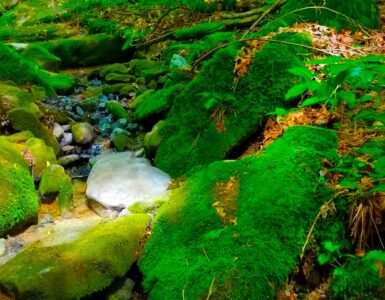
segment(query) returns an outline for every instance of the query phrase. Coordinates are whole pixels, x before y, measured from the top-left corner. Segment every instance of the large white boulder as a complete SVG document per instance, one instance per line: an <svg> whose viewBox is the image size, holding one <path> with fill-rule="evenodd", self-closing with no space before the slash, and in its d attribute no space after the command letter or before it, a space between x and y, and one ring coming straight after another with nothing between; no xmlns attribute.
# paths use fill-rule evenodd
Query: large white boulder
<svg viewBox="0 0 385 300"><path fill-rule="evenodd" d="M86 193L88 197L108 208L120 209L124 209L137 202L145 202L150 203L165 193L168 188L170 180L170 176L159 169L153 167L147 159L136 157L133 152L127 152L103 154L97 157L97 161L93 167L87 181L87 188Z"/></svg>

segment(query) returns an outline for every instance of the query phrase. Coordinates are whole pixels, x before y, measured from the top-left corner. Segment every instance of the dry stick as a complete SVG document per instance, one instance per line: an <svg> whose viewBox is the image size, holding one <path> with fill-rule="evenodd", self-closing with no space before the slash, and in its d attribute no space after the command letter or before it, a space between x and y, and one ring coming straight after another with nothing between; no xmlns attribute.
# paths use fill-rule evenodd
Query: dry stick
<svg viewBox="0 0 385 300"><path fill-rule="evenodd" d="M303 257L306 250L306 248L310 240L312 234L314 230L315 226L319 219L322 215L321 208L328 205L333 201L339 196L345 192L346 191L341 191L334 195L334 196L321 206L320 210L317 215L306 237L306 240L302 248L300 259L302 260Z"/></svg>

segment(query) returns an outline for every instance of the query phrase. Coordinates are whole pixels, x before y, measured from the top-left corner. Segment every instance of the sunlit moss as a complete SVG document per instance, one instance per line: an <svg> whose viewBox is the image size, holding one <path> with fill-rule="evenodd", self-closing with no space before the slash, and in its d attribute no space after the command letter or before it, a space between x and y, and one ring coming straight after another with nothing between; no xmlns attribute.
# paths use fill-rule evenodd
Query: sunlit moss
<svg viewBox="0 0 385 300"><path fill-rule="evenodd" d="M295 266L305 240L307 232L318 211L323 199L319 189L318 172L322 167L321 158L336 159L336 137L334 131L313 127L293 127L288 129L284 136L268 147L262 155L249 157L238 161L224 161L211 164L187 179L186 183L176 191L172 191L170 199L158 212L151 237L148 243L140 266L145 276L144 285L149 293L149 299L195 299L207 298L210 293L213 299L273 299L276 293Z"/></svg>

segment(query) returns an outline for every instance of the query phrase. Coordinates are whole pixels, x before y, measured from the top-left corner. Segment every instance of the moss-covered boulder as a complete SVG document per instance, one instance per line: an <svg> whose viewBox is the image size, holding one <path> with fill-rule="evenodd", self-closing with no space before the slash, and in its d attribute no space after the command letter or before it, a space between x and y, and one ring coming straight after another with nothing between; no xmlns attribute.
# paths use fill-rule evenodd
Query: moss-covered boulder
<svg viewBox="0 0 385 300"><path fill-rule="evenodd" d="M150 239L140 262L140 268L144 274L144 286L149 294L149 299L180 299L182 295L186 299L273 299L278 289L284 284L289 273L294 270L308 231L321 206L327 190L319 184L319 171L322 167L322 157L333 161L337 156L336 150L337 146L335 131L316 127L291 127L260 156L255 155L236 161L223 161L213 163L193 175L178 189L173 191L169 201L161 208L156 217Z"/></svg>
<svg viewBox="0 0 385 300"><path fill-rule="evenodd" d="M53 150L56 155L59 151L59 143L53 135L51 131L42 124L36 116L27 110L23 108L15 108L8 113L8 117L11 122L12 126L15 130L24 131L26 130L32 132L34 136L43 140L47 146L51 146Z"/></svg>
<svg viewBox="0 0 385 300"><path fill-rule="evenodd" d="M108 102L107 101L106 107L107 111L116 119L122 118L129 119L129 115L127 111L118 101L112 100Z"/></svg>
<svg viewBox="0 0 385 300"><path fill-rule="evenodd" d="M73 242L50 246L40 242L31 245L0 268L0 295L21 299L57 299L59 295L62 300L79 299L102 290L107 287L116 279L121 278L125 275L137 258L137 252L151 217L142 213L105 222L95 227Z"/></svg>
<svg viewBox="0 0 385 300"><path fill-rule="evenodd" d="M37 218L39 203L35 191L34 183L31 175L29 171L29 166L20 153L13 145L4 138L0 136L0 237L4 237L10 231L19 229L24 225L34 222Z"/></svg>
<svg viewBox="0 0 385 300"><path fill-rule="evenodd" d="M151 131L146 134L144 138L144 146L147 151L150 155L154 155L162 140L162 137L160 133L161 129L164 124L164 123L163 119L154 125Z"/></svg>
<svg viewBox="0 0 385 300"><path fill-rule="evenodd" d="M111 139L114 145L119 152L123 151L128 149L132 142L132 138L130 136L129 132L120 128L115 128L111 136Z"/></svg>
<svg viewBox="0 0 385 300"><path fill-rule="evenodd" d="M122 50L124 40L118 36L114 36L102 33L103 34L88 35L65 39L60 39L43 42L37 44L47 49L48 51L61 59L63 68L78 66L89 66L117 62L129 58L129 53Z"/></svg>
<svg viewBox="0 0 385 300"><path fill-rule="evenodd" d="M131 70L135 75L137 77L143 77L145 78L145 82L148 83L152 80L155 79L155 80L159 78L160 76L164 75L168 72L168 68L164 62L162 61L157 61L142 59L133 59L132 61L131 59L129 66Z"/></svg>
<svg viewBox="0 0 385 300"><path fill-rule="evenodd" d="M17 108L24 108L30 112L38 118L42 117L42 113L39 109L39 107L35 104L31 95L15 86L8 84L0 83L0 116L6 117L7 113L12 109Z"/></svg>
<svg viewBox="0 0 385 300"><path fill-rule="evenodd" d="M42 139L36 138L29 138L25 144L29 152L32 155L34 164L33 169L33 175L37 178L41 178L43 170L47 168L51 164L56 164L56 158L55 153L52 147L46 145Z"/></svg>
<svg viewBox="0 0 385 300"><path fill-rule="evenodd" d="M109 73L108 73L105 78L106 81L110 83L115 83L119 82L130 83L135 81L135 76L127 74Z"/></svg>
<svg viewBox="0 0 385 300"><path fill-rule="evenodd" d="M43 69L54 72L58 72L60 67L61 61L61 59L51 53L44 48L40 46L36 45L30 45L22 52L23 56L24 56L34 61Z"/></svg>
<svg viewBox="0 0 385 300"><path fill-rule="evenodd" d="M99 73L99 76L103 78L107 77L105 76L111 73L120 74L128 74L129 72L128 68L125 65L117 63L116 64L112 64L102 68Z"/></svg>
<svg viewBox="0 0 385 300"><path fill-rule="evenodd" d="M276 106L284 106L284 93L296 82L297 77L287 72L290 68L301 65L303 56L308 51L299 47L271 42L265 45L260 51L256 53L246 75L240 78L236 86L234 84L234 60L241 45L233 44L219 51L208 61L203 65L198 75L190 82L184 88L175 98L162 130L163 140L158 149L155 160L156 165L174 177L180 176L193 167L207 164L213 161L223 159L236 146L245 141L248 136L259 131L267 114L274 110ZM275 39L291 43L308 44L309 40L303 35L289 33L277 35Z"/></svg>
<svg viewBox="0 0 385 300"><path fill-rule="evenodd" d="M53 164L46 168L42 173L41 180L39 186L39 192L41 196L50 198L51 195L57 195L58 205L61 210L71 208L72 204L72 200L74 189L71 178L67 174L62 166Z"/></svg>
<svg viewBox="0 0 385 300"><path fill-rule="evenodd" d="M71 127L71 131L73 135L74 141L78 144L88 144L92 142L94 138L93 128L89 123L83 122L77 122L79 123L74 123Z"/></svg>

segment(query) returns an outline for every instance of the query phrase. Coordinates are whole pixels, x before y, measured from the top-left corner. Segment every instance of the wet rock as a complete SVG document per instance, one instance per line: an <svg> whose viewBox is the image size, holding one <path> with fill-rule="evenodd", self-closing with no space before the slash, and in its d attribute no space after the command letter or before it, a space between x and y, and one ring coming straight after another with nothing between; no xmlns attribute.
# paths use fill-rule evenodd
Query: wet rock
<svg viewBox="0 0 385 300"><path fill-rule="evenodd" d="M150 216L143 214L135 214L121 218L109 220L95 226L95 220L92 229L85 232L76 229L73 219L63 234L57 229L56 240L36 242L30 245L1 267L0 280L1 290L0 295L16 295L21 299L31 299L30 294L35 299L58 299L59 294L61 300L80 299L102 290L111 285L113 281L124 276L137 259L137 252L150 220ZM59 283L64 277L65 285ZM68 241L64 242L66 236Z"/></svg>
<svg viewBox="0 0 385 300"><path fill-rule="evenodd" d="M58 140L64 135L64 131L63 127L59 124L55 122L54 125L53 130L53 134Z"/></svg>
<svg viewBox="0 0 385 300"><path fill-rule="evenodd" d="M56 163L56 157L54 152L52 148L46 145L43 140L36 138L31 138L26 142L27 152L24 151L25 155L31 154L33 158L33 165L32 172L35 178L40 178L43 171L48 165Z"/></svg>
<svg viewBox="0 0 385 300"><path fill-rule="evenodd" d="M102 85L102 81L97 79L94 79L88 82L89 86L94 87L101 87Z"/></svg>
<svg viewBox="0 0 385 300"><path fill-rule="evenodd" d="M121 287L113 293L109 294L107 298L109 300L128 300L133 299L133 289L135 285L135 282L131 279L127 278L129 279L126 279Z"/></svg>
<svg viewBox="0 0 385 300"><path fill-rule="evenodd" d="M68 145L63 147L62 146L61 151L65 153L72 152L75 150L75 146L71 145Z"/></svg>
<svg viewBox="0 0 385 300"><path fill-rule="evenodd" d="M90 124L85 122L80 122L82 123L76 123L71 126L71 132L72 132L75 143L83 145L91 143L94 139L93 128Z"/></svg>
<svg viewBox="0 0 385 300"><path fill-rule="evenodd" d="M80 156L77 154L71 154L67 155L60 157L57 161L58 164L63 166L67 166L75 163L79 161L80 160Z"/></svg>
<svg viewBox="0 0 385 300"><path fill-rule="evenodd" d="M63 148L67 146L72 144L73 140L73 135L74 134L65 132L63 135L63 137L60 142L60 147Z"/></svg>
<svg viewBox="0 0 385 300"><path fill-rule="evenodd" d="M130 152L123 152L121 153L113 153L100 155L92 169L87 181L87 189L86 193L89 198L93 199L108 208L125 208L138 201L150 202L155 198L166 191L169 185L170 177L162 171L152 166L147 159L135 157L134 153Z"/></svg>

